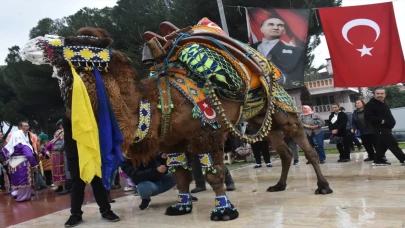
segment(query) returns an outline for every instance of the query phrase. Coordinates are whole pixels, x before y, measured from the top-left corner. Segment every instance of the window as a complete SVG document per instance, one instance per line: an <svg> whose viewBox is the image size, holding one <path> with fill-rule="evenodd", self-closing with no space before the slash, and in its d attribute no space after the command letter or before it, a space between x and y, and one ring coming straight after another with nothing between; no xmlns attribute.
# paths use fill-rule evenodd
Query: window
<svg viewBox="0 0 405 228"><path fill-rule="evenodd" d="M349 96L350 102L355 103L356 99L360 96L357 94L350 94Z"/></svg>
<svg viewBox="0 0 405 228"><path fill-rule="evenodd" d="M336 102L335 101L334 96L329 96L329 101L330 103L328 104L332 104Z"/></svg>
<svg viewBox="0 0 405 228"><path fill-rule="evenodd" d="M335 101L334 96L330 95L332 96L325 96L315 97L315 102L314 102L316 106L325 105L329 105L335 103ZM327 107L326 109L328 109Z"/></svg>

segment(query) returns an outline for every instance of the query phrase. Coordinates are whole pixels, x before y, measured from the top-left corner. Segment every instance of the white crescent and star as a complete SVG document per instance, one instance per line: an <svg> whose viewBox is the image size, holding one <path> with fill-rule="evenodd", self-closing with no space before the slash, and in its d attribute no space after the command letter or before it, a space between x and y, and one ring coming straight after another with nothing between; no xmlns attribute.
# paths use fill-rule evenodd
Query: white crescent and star
<svg viewBox="0 0 405 228"><path fill-rule="evenodd" d="M210 119L215 119L216 117L216 112L211 108L213 114L212 115L208 115L205 110L204 112L203 110L203 112L206 117L206 118L212 120ZM210 106L208 104L204 102L202 105L203 105L204 109L206 109Z"/></svg>
<svg viewBox="0 0 405 228"><path fill-rule="evenodd" d="M376 37L374 41L374 42L378 40L381 31L379 26L375 21L368 19L360 18L362 19L355 19L348 22L342 27L342 34L344 39L349 43L353 45L353 44L348 38L348 32L353 28L359 26L367 26L373 29L376 33ZM374 47L367 47L364 43L362 49L355 49L360 52L361 52L361 57L365 56L363 55L368 55L372 56L371 51Z"/></svg>

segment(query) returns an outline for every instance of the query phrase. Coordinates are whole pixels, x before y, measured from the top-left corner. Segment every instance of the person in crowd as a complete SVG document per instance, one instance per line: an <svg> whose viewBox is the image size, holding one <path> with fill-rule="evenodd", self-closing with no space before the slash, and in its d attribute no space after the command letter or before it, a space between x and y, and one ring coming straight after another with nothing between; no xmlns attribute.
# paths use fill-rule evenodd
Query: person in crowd
<svg viewBox="0 0 405 228"><path fill-rule="evenodd" d="M26 121L20 121L18 125L21 130L13 132L5 147L3 148L3 152L6 157L9 158L8 162L10 169L10 183L12 190L11 194L16 200L18 202L31 201L31 194L33 193L32 184L35 180L31 173L37 171L38 167L38 163L34 155L33 149L30 143L29 134L28 136L29 126Z"/></svg>
<svg viewBox="0 0 405 228"><path fill-rule="evenodd" d="M124 191L127 192L132 191L136 191L136 186L133 182L130 177L129 177L123 172L121 168L119 168L119 174L121 178L125 179L126 183L125 188L124 186Z"/></svg>
<svg viewBox="0 0 405 228"><path fill-rule="evenodd" d="M254 156L256 163L254 167L255 168L260 168L262 167L261 162L262 164L261 157L263 156L264 161L267 167L273 167L271 163L269 147L269 145L268 141L262 140L263 141L258 141L252 144L251 144ZM254 129L252 126L248 125L246 129L246 134L252 135L256 133L258 129Z"/></svg>
<svg viewBox="0 0 405 228"><path fill-rule="evenodd" d="M43 176L44 174L45 179L45 183L47 186L51 186L52 184L52 163L50 157L46 154L45 149L45 148L49 143L48 135L43 133L39 135L40 141L40 147L39 152L40 162L42 166Z"/></svg>
<svg viewBox="0 0 405 228"><path fill-rule="evenodd" d="M333 142L336 143L339 154L340 154L338 162L347 162L351 161L350 156L350 148L351 138L348 137L346 129L347 121L347 116L344 112L340 112L339 109L339 104L335 103L336 104L332 104L332 111L333 111L329 117L329 130L330 130L332 134L331 141L335 141Z"/></svg>
<svg viewBox="0 0 405 228"><path fill-rule="evenodd" d="M396 157L400 161L401 165L405 165L405 155L401 149L399 148L398 143L392 133L392 129L396 126L396 121L393 116L389 107L385 102L386 94L386 90L383 88L377 88L374 93L374 97L366 104L364 110L364 114L365 120L370 122L374 129L377 136L377 145L376 152L373 165L380 166L386 166L392 164L384 159L384 155L388 148Z"/></svg>
<svg viewBox="0 0 405 228"><path fill-rule="evenodd" d="M137 185L137 191L142 200L140 206L139 204L139 209L142 210L149 208L151 201L151 197L158 195L167 191L173 188L177 184L169 172L168 174L166 165L167 155L163 153L158 153L155 159L151 159L146 165L142 164L134 167L131 160L124 158L124 162L121 166L122 171L129 177L130 177L134 184Z"/></svg>
<svg viewBox="0 0 405 228"><path fill-rule="evenodd" d="M360 152L364 152L363 146L362 145L356 136L352 131L353 131L352 121L353 117L353 113L349 112L345 112L345 108L344 107L340 107L340 111L345 113L347 115L348 119L346 127L347 134L351 139L352 140L350 144L351 150L351 151L355 151L354 145L356 145L358 147L358 151Z"/></svg>
<svg viewBox="0 0 405 228"><path fill-rule="evenodd" d="M373 128L370 122L365 120L364 110L366 103L364 99L358 99L355 103L356 109L353 113L352 120L353 132L355 135L359 135L364 146L367 152L368 156L364 161L366 162L370 161L374 161L375 154L375 150L377 147L377 137Z"/></svg>
<svg viewBox="0 0 405 228"><path fill-rule="evenodd" d="M54 135L54 139L50 141L50 142L45 148L45 152L47 156L51 158L52 166L52 172L53 184L58 187L55 191L57 193L61 192L64 190L64 186L66 179L65 165L64 156L64 130L62 125L62 121L61 120L57 122L57 126L58 130L56 131Z"/></svg>
<svg viewBox="0 0 405 228"><path fill-rule="evenodd" d="M318 114L313 112L311 107L306 105L302 106L302 115L300 115L300 118L309 141L314 148L316 150L321 164L325 163L326 157L324 149L324 132L322 128L325 124L325 122ZM309 162L306 163L309 164Z"/></svg>
<svg viewBox="0 0 405 228"><path fill-rule="evenodd" d="M65 223L65 227L73 227L79 225L83 221L82 217L83 211L81 210L84 199L84 193L86 184L80 177L79 158L78 154L78 150L76 142L73 138L72 133L72 124L71 120L67 117L63 117L62 121L62 125L64 130L64 136L65 150L67 161L67 166L70 173L71 179L72 187L70 191L71 200L71 214L69 218ZM111 206L108 200L108 195L106 190L103 185L102 181L100 177L94 176L91 182L93 194L99 207L99 211L101 215L102 219L111 222L117 222L121 219L111 210Z"/></svg>

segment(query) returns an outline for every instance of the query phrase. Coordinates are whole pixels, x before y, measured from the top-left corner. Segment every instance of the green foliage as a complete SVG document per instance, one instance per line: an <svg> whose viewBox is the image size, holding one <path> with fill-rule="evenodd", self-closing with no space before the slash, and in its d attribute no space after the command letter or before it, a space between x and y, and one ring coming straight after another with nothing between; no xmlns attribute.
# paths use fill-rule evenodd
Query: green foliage
<svg viewBox="0 0 405 228"><path fill-rule="evenodd" d="M383 87L386 91L386 97L387 105L391 108L405 107L405 91L401 91L399 87L396 85L390 85L392 86L387 86ZM381 87L370 87L369 90L369 91L372 95L376 89Z"/></svg>

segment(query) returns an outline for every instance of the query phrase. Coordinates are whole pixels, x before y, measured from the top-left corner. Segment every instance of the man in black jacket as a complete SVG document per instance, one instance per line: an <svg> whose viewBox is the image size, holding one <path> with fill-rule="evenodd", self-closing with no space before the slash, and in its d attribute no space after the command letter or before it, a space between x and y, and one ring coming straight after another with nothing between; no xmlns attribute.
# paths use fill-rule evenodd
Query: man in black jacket
<svg viewBox="0 0 405 228"><path fill-rule="evenodd" d="M388 148L404 166L405 155L398 145L397 141L392 134L392 130L395 126L396 122L388 106L385 102L386 92L384 88L377 88L374 93L374 97L366 104L364 113L365 119L371 123L375 129L378 139L377 145L376 152L373 165L383 166L392 164L383 159L385 153Z"/></svg>
<svg viewBox="0 0 405 228"><path fill-rule="evenodd" d="M339 104L332 104L332 109L333 111L329 117L329 129L333 135L343 139L341 140L343 141L338 141L337 146L338 152L339 150L340 156L338 162L347 162L351 161L350 156L350 147L351 139L347 134L346 127L348 119L346 114L344 112L340 112L339 109Z"/></svg>
<svg viewBox="0 0 405 228"><path fill-rule="evenodd" d="M175 180L172 178L171 174L168 174L166 164L167 154L158 153L156 159L151 159L147 165L141 165L134 167L130 159L125 159L121 167L123 171L137 186L137 191L142 200L141 205L140 203L139 207L142 211L149 207L151 200L151 196L155 196L165 192L173 188L176 184Z"/></svg>

